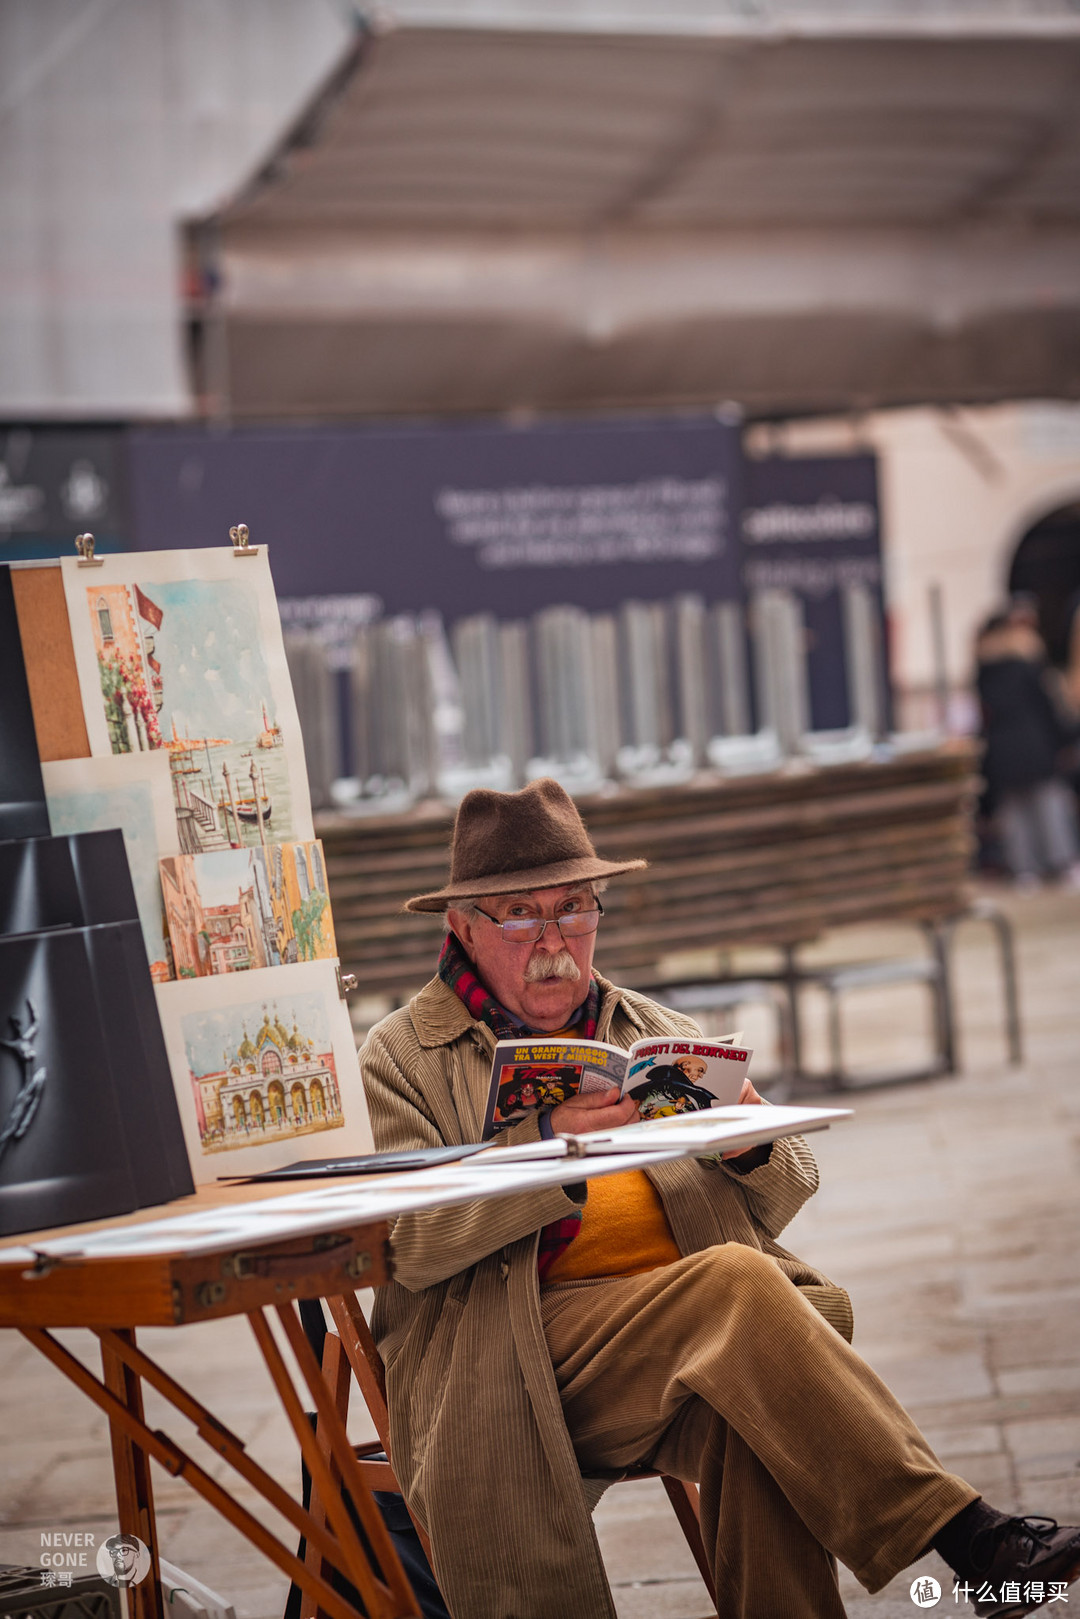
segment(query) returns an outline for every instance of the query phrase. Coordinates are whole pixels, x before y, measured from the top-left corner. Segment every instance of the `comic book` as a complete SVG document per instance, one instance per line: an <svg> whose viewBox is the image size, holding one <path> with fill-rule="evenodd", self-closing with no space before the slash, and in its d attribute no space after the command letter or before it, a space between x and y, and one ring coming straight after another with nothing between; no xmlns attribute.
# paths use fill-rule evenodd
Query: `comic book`
<svg viewBox="0 0 1080 1619"><path fill-rule="evenodd" d="M499 1041L495 1050L482 1138L488 1140L506 1126L527 1116L532 1109L552 1109L577 1092L601 1091L618 1084L620 1095L633 1094L644 1120L737 1102L752 1054L749 1049L719 1040L644 1039L625 1049L597 1041L533 1037Z"/></svg>

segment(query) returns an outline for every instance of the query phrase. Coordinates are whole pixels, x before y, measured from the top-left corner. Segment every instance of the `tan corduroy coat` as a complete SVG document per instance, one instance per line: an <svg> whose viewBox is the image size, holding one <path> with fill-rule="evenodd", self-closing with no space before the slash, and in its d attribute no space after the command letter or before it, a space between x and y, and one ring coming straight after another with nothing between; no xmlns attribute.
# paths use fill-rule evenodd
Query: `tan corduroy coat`
<svg viewBox="0 0 1080 1619"><path fill-rule="evenodd" d="M436 1577L456 1619L614 1619L615 1612L592 1524L590 1505L565 1424L541 1324L536 1257L539 1230L583 1205L587 1190L581 1185L402 1216L392 1230L396 1281L376 1292L373 1329L386 1363L393 1465L412 1511L431 1536ZM374 1027L360 1055L377 1149L406 1149L480 1140L495 1038L488 1028L472 1020L454 992L436 977L412 1001ZM682 1254L733 1241L768 1252L838 1330L851 1337L848 1296L773 1240L817 1187L817 1165L801 1139L776 1142L768 1162L744 1177L717 1162L677 1161L649 1169ZM602 980L597 1038L625 1047L647 1035L701 1036L692 1020ZM503 1132L507 1144L538 1138L535 1116Z"/></svg>

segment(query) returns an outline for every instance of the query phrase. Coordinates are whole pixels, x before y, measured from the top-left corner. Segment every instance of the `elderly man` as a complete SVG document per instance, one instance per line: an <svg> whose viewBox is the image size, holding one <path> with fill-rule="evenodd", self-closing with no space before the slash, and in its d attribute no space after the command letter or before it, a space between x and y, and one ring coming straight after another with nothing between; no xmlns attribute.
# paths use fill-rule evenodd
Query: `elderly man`
<svg viewBox="0 0 1080 1619"><path fill-rule="evenodd" d="M995 1513L965 1481L946 1472L887 1388L849 1346L852 1313L845 1292L777 1244L779 1233L817 1187L816 1163L797 1138L716 1161L687 1160L487 1202L402 1216L392 1232L396 1283L377 1292L374 1328L386 1361L393 1461L411 1510L431 1535L436 1576L456 1619L613 1619L613 1606L590 1517L604 1480L637 1463L701 1483L701 1526L724 1619L831 1619L842 1614L834 1566L838 1557L874 1592L933 1545L957 1573L978 1614L1023 1614L1080 1572L1080 1530ZM361 1054L376 1143L383 1150L479 1140L495 1040L531 1032L601 1039L627 1048L641 1036L698 1036L693 1022L592 972L602 882L645 864L598 858L574 804L553 780L510 794L475 790L462 801L455 824L450 884L408 902L413 911L446 911L449 928L437 975L409 1004L376 1026ZM505 1129L506 1144L629 1124L637 1105L614 1092L574 1097Z"/></svg>

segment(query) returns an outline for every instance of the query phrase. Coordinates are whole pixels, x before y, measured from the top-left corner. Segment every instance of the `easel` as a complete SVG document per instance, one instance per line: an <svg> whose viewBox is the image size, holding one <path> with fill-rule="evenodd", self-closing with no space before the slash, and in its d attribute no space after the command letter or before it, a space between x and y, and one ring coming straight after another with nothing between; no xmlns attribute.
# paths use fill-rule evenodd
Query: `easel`
<svg viewBox="0 0 1080 1619"><path fill-rule="evenodd" d="M0 1246L0 1327L14 1327L109 1418L120 1530L139 1537L152 1553L151 1574L130 1589L132 1619L164 1619L150 1459L180 1478L298 1585L305 1594L305 1611L332 1619L356 1619L355 1610L330 1583L335 1568L358 1589L371 1619L418 1619L419 1609L370 1490L372 1481L355 1455L340 1417L342 1377L347 1378L352 1357L321 1369L298 1318L297 1299L326 1298L342 1331L354 1319L356 1286L379 1286L390 1280L386 1223L344 1227L326 1238L254 1239L239 1252L225 1246L187 1257L181 1254L4 1265ZM313 1480L313 1500L307 1510L246 1453L244 1442L191 1391L148 1356L137 1343L138 1327L180 1325L244 1313ZM163 1397L269 1506L273 1507L308 1543L306 1563L166 1433L146 1426L142 1396L143 1381ZM54 1337L51 1327L88 1327L100 1341L103 1373L100 1380ZM270 1322L275 1316L317 1415L317 1437ZM175 1207L186 1212L244 1195L205 1188ZM341 1491L348 1490L371 1551L370 1558L346 1510ZM17 1247L35 1246L34 1235L15 1239Z"/></svg>
<svg viewBox="0 0 1080 1619"><path fill-rule="evenodd" d="M180 1478L301 1587L311 1610L332 1619L356 1619L355 1610L331 1583L336 1569L357 1589L370 1619L418 1619L417 1604L340 1420L337 1389L328 1385L296 1313L299 1298L328 1298L345 1310L357 1287L381 1285L390 1279L386 1223L349 1224L347 1216L335 1231L309 1235L265 1237L254 1226L241 1251L228 1247L90 1259L46 1257L29 1264L24 1253L55 1233L37 1233L0 1244L0 1327L15 1328L108 1417L120 1531L139 1538L150 1551L151 1574L128 1588L131 1619L164 1619L150 1460ZM248 1455L243 1440L195 1394L147 1355L136 1339L140 1327L180 1325L244 1313L321 1502L318 1514L306 1509ZM44 762L91 757L61 568L33 565L13 570L12 584L40 758ZM194 1426L200 1438L304 1538L319 1562L303 1561L167 1433L147 1426L143 1400L144 1383ZM53 1327L86 1327L99 1339L103 1373L98 1377L53 1335ZM209 1187L173 1206L187 1213L245 1199L245 1189ZM80 570L105 568L89 533L77 537ZM257 556L245 524L229 531L235 558ZM113 1224L122 1226L169 1213L160 1205ZM288 1366L279 1336L299 1368L303 1395ZM4 1264L4 1248L22 1249L24 1257ZM359 1520L359 1532L344 1504L347 1490ZM319 1428L317 1438L306 1411L313 1403Z"/></svg>

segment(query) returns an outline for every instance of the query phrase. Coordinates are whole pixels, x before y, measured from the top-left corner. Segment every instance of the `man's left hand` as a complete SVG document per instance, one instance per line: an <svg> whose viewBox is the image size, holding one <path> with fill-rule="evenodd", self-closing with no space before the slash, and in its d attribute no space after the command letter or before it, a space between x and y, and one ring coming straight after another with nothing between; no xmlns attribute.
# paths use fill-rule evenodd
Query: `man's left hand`
<svg viewBox="0 0 1080 1619"><path fill-rule="evenodd" d="M738 1105L761 1104L763 1099L754 1087L748 1076L744 1081L738 1099ZM725 1160L740 1156L747 1151L754 1150L751 1146L724 1153L720 1156Z"/></svg>

